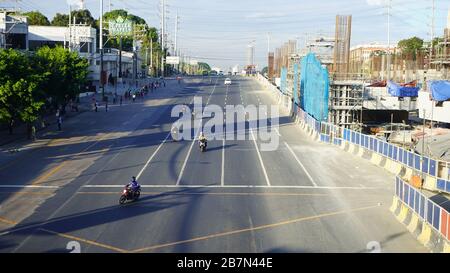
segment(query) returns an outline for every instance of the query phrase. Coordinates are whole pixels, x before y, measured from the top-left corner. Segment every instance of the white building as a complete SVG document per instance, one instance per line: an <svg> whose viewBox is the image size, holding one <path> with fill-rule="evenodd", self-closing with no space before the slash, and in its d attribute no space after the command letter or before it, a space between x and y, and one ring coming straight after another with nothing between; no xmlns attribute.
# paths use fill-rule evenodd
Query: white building
<svg viewBox="0 0 450 273"><path fill-rule="evenodd" d="M431 100L431 94L427 91L419 91L418 104L418 111L420 119L432 120L436 122L450 123L450 101L445 101L439 104L436 103L436 101Z"/></svg>
<svg viewBox="0 0 450 273"><path fill-rule="evenodd" d="M0 9L0 48L11 48L15 49L24 50L28 49L28 25L26 16L17 15L13 15L14 10Z"/></svg>
<svg viewBox="0 0 450 273"><path fill-rule="evenodd" d="M364 93L363 107L366 109L375 110L399 110L412 111L417 110L417 97L406 97L402 98L391 96L388 92L387 87L366 87Z"/></svg>
<svg viewBox="0 0 450 273"><path fill-rule="evenodd" d="M28 29L29 34L28 38L29 42L29 50L34 51L43 46L50 46L50 47L59 45L70 49L79 52L82 57L91 57L92 54L96 52L96 29L89 26L78 25L76 26L66 27L44 26L29 26Z"/></svg>
<svg viewBox="0 0 450 273"><path fill-rule="evenodd" d="M72 50L78 52L80 56L88 59L90 65L88 79L94 82L98 82L100 78L100 54L97 45L97 36L96 29L89 26L81 25L66 27L44 26L28 26L28 38L29 50L34 51L43 46L49 46L51 47L59 45ZM103 70L105 71L107 80L114 78L118 78L120 70L119 67L119 62L121 62L122 69L121 70L123 78L131 78L133 70L133 52L122 51L122 59L119 58L119 50L105 48L103 58ZM141 60L137 58L139 68Z"/></svg>

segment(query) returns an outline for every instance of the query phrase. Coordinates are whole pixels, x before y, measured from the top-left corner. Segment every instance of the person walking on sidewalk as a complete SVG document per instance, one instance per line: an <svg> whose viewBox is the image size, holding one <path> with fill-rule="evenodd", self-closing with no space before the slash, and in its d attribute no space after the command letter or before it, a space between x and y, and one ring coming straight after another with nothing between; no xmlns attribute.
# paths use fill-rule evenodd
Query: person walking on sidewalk
<svg viewBox="0 0 450 273"><path fill-rule="evenodd" d="M62 129L62 119L61 115L60 115L57 120L58 126L58 130L61 131Z"/></svg>
<svg viewBox="0 0 450 273"><path fill-rule="evenodd" d="M108 100L106 100L105 105L105 109L107 113L108 111Z"/></svg>
<svg viewBox="0 0 450 273"><path fill-rule="evenodd" d="M120 99L120 106L122 106L122 100L123 102L122 96L121 94Z"/></svg>
<svg viewBox="0 0 450 273"><path fill-rule="evenodd" d="M98 112L98 104L96 100L94 104L95 108L95 112Z"/></svg>
<svg viewBox="0 0 450 273"><path fill-rule="evenodd" d="M31 130L31 139L32 141L36 141L36 129L34 125L32 125Z"/></svg>

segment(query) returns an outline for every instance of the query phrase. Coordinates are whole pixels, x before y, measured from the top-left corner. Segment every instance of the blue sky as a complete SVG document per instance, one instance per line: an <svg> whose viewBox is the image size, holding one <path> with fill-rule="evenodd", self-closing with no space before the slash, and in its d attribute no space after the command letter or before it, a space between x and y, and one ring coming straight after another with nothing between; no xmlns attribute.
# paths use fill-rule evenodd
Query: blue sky
<svg viewBox="0 0 450 273"><path fill-rule="evenodd" d="M247 44L255 39L256 63L265 67L267 48L267 34L270 33L270 44L272 50L290 39L298 40L301 45L305 37L317 34L334 35L335 14L353 15L352 36L352 45L375 42L387 43L387 9L385 4L389 0L343 0L339 1L325 0L239 0L166 0L168 7L168 27L169 35L173 36L175 26L174 19L177 12L180 17L178 45L183 51L191 55L209 59L203 60L214 66L218 66L225 70L236 64L245 65ZM392 42L413 36L429 39L431 30L431 12L432 0L392 0L391 37ZM112 5L112 9L122 8L143 18L152 26L159 27L159 0L104 0L105 11L109 10L109 1ZM39 10L51 19L58 12L68 13L67 0L20 0L17 5L25 11ZM435 35L442 35L447 21L447 12L450 7L450 0L435 0L436 9L435 24ZM99 0L85 0L85 5L96 18L99 14ZM0 7L13 7L16 1L0 0Z"/></svg>

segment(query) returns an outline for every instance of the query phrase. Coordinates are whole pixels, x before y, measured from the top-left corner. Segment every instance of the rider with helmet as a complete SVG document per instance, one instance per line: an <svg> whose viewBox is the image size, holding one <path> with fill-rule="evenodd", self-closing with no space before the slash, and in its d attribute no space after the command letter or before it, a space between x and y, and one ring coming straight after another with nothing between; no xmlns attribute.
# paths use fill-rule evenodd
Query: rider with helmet
<svg viewBox="0 0 450 273"><path fill-rule="evenodd" d="M131 191L133 194L139 187L139 185L137 181L135 176L133 176L131 182L127 184L127 186Z"/></svg>
<svg viewBox="0 0 450 273"><path fill-rule="evenodd" d="M204 132L201 132L198 139L199 141L200 142L205 144L205 149L207 146L207 140L203 133Z"/></svg>

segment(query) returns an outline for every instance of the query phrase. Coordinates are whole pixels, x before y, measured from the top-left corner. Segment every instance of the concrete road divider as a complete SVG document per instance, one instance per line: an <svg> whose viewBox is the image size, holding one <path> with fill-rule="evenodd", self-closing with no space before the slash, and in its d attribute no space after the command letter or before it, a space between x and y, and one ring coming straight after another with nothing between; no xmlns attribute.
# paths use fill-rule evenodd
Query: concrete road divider
<svg viewBox="0 0 450 273"><path fill-rule="evenodd" d="M422 193L422 192L411 185L400 177L396 177L395 188L395 196L401 204L396 206L401 208L396 210L394 202L391 208L391 210L399 221L407 226L407 229L416 237L420 243L427 247L433 252L443 252L448 249L448 245L450 240L450 216L448 211Z"/></svg>
<svg viewBox="0 0 450 273"><path fill-rule="evenodd" d="M410 222L407 226L408 232L409 230L412 234L416 234L419 228L419 218L417 214L416 213L412 213Z"/></svg>

